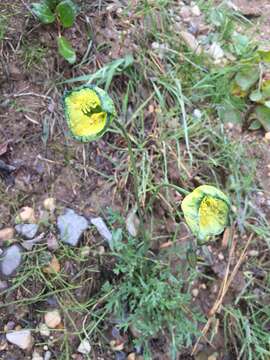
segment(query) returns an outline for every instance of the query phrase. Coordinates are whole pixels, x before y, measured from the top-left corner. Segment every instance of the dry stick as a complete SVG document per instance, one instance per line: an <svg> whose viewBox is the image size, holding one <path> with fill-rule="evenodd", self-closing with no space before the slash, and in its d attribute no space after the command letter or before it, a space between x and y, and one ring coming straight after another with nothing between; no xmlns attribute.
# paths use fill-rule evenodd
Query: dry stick
<svg viewBox="0 0 270 360"><path fill-rule="evenodd" d="M244 258L246 254L247 249L253 237L253 234L251 234L241 254L239 259L234 268L228 280L228 277L231 260L235 248L236 242L235 240L233 243L230 251L228 265L226 271L226 273L216 300L214 304L209 313L210 316L207 322L202 331L202 335L199 337L194 346L191 355L193 355L196 351L200 341L202 337L205 337L207 333L212 322L214 316L219 310L222 304L224 297L226 294Z"/></svg>

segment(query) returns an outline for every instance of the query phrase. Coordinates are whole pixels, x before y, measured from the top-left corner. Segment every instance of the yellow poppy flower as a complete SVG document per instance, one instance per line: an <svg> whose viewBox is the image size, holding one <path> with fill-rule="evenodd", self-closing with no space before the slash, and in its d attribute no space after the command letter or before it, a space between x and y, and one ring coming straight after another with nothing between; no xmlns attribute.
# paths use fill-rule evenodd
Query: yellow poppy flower
<svg viewBox="0 0 270 360"><path fill-rule="evenodd" d="M104 134L115 114L115 108L112 100L105 91L95 86L87 86L66 92L64 96L64 104L67 123L72 136L77 140L83 142L87 142L95 140Z"/></svg>

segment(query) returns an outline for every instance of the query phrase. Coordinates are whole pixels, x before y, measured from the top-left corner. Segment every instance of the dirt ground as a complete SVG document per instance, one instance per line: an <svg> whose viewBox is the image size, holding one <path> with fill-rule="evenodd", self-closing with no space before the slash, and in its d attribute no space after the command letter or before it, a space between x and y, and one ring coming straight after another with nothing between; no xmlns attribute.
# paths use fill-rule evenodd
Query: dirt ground
<svg viewBox="0 0 270 360"><path fill-rule="evenodd" d="M1 197L0 208L0 228L14 225L16 216L21 208L27 206L35 209L38 218L43 219L43 201L50 197L55 199L59 209L71 208L87 218L103 215L104 209L108 207L126 214L126 204L130 199L134 202L132 191L133 182L128 175L121 181L121 176L112 165L116 162L128 162L128 155L115 150L109 143L120 149L126 145L118 134L108 133L99 141L85 145L76 143L69 136L62 108L62 94L67 85L60 82L66 79L86 74L93 73L107 63L131 53L136 54L138 41L142 41L140 35L141 19L135 19L132 25L123 22L118 13L118 2L111 2L109 12L104 5L100 10L96 4L87 1L85 14L79 16L74 28L65 30L65 34L75 47L79 61L83 59L86 49L89 45L87 34L89 28L95 31L92 43L92 59L88 63L72 67L59 57L54 39L57 35L57 28L53 26L48 29L37 23L33 16L29 16L29 2L16 0L12 2L3 0L0 4L0 14L6 15L9 25L0 46L0 159L12 167L12 171L2 171L0 186ZM22 327L36 328L41 318L40 308L49 308L54 297L43 298L37 303L28 305L27 301L16 307L17 302L22 299L32 298L35 293L42 294L43 290L39 282L34 283L25 283L23 288L18 288L0 297L1 312L0 319L0 360L15 360L32 359L33 349L23 354L21 350L5 341L4 332L8 323L13 322ZM254 205L265 218L270 222L270 160L269 141L265 140L263 133L259 132L255 134L233 134L245 142L247 150L257 161L256 176L262 195L258 195ZM217 292L226 271L228 252L220 242L208 248L211 257L205 282L201 280L193 284L192 289L200 289L199 295L194 298L194 303L207 315L216 300ZM99 273L89 281L89 274L82 273L80 277L81 287L76 290L77 299L82 300L97 293L105 279L111 277L113 263L101 264L98 256L84 263L84 268L88 267ZM263 41L270 39L270 8L269 1L252 1L234 0L233 3L240 9L241 13L249 18L255 17L263 25L259 38ZM199 355L194 356L185 350L179 354L179 359L212 360L216 359L236 360L233 349L229 354L224 349L224 335L217 331L210 348L204 344L199 347ZM241 292L245 286L244 271L246 267L242 267L232 283L231 291L226 296L223 304L230 304ZM75 260L62 259L61 266L67 274L66 280L73 284L78 281L72 275L81 271L80 263ZM103 350L102 339L95 339L93 359L114 359L114 353L109 349ZM169 359L167 352L168 344L153 342L155 359ZM103 246L102 237L89 231L85 237L84 245L95 247ZM60 332L50 342L49 349L52 353L52 360L57 359L60 355ZM73 351L70 359L81 360L87 358L76 352L78 341L77 336L70 336L69 342ZM127 79L120 75L115 80L115 87L119 93L126 87ZM41 335L36 335L35 346L45 352L49 350ZM74 310L72 321L80 328L82 320L80 314ZM241 252L237 250L230 267L234 267ZM207 276L215 278L209 291ZM164 209L157 210L156 218L163 217ZM108 334L102 334L106 339L110 338L111 325L108 325ZM31 47L38 49L31 57ZM43 51L46 55L39 58L38 54ZM168 171L173 176L173 164ZM214 358L212 347L218 355ZM68 322L60 327L71 326ZM126 36L119 37L124 30ZM51 218L51 223L55 222L57 218ZM55 234L53 227L49 232ZM167 224L167 229L174 224Z"/></svg>

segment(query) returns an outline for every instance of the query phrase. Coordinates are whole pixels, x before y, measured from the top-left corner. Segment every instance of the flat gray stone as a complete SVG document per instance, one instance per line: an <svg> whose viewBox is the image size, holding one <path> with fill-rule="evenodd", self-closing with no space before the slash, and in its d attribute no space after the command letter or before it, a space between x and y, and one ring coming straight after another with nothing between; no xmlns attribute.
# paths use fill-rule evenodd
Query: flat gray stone
<svg viewBox="0 0 270 360"><path fill-rule="evenodd" d="M103 219L100 217L96 217L98 218L93 218L91 219L91 223L94 225L99 233L108 244L110 244L109 245L111 249L113 245L112 242L112 233L111 233Z"/></svg>
<svg viewBox="0 0 270 360"><path fill-rule="evenodd" d="M17 331L14 331L6 334L6 337L9 342L15 345L24 350L31 348L31 347L33 343L33 338L30 330L21 330Z"/></svg>
<svg viewBox="0 0 270 360"><path fill-rule="evenodd" d="M30 239L32 239L37 233L38 229L38 225L36 224L19 224L15 226L16 232L25 238Z"/></svg>
<svg viewBox="0 0 270 360"><path fill-rule="evenodd" d="M57 220L57 226L60 233L61 240L65 243L70 245L73 246L77 246L81 237L83 233L88 227L89 226L88 222L84 217L77 214L71 209L66 209L65 213L64 214L59 216Z"/></svg>
<svg viewBox="0 0 270 360"><path fill-rule="evenodd" d="M0 270L3 275L8 276L12 275L13 272L20 266L22 259L22 251L21 247L15 244L5 250L3 255L1 256L0 265Z"/></svg>
<svg viewBox="0 0 270 360"><path fill-rule="evenodd" d="M24 249L31 251L36 244L42 242L44 238L44 233L41 233L40 235L32 239L23 241L21 244Z"/></svg>

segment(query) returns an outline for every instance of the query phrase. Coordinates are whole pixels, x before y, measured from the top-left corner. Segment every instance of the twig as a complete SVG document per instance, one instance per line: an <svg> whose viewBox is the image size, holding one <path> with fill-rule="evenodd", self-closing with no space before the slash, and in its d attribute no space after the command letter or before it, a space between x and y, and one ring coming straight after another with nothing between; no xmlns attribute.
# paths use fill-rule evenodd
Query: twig
<svg viewBox="0 0 270 360"><path fill-rule="evenodd" d="M253 234L251 234L247 241L247 242L230 276L229 277L230 266L233 255L236 245L236 241L233 241L230 251L228 263L225 275L222 283L216 300L213 306L209 312L209 318L202 331L202 335L198 339L195 344L192 351L191 355L193 355L196 351L200 341L201 341L202 337L205 337L209 329L213 319L215 315L220 309L224 298L231 284L234 279L239 268L246 254L247 249L253 237Z"/></svg>

